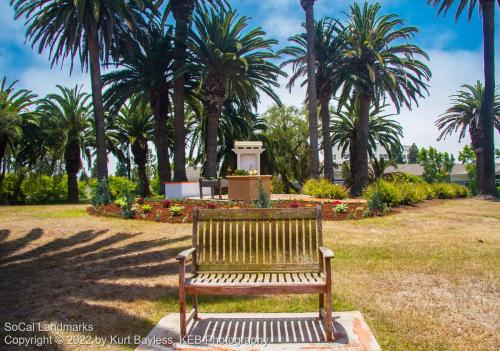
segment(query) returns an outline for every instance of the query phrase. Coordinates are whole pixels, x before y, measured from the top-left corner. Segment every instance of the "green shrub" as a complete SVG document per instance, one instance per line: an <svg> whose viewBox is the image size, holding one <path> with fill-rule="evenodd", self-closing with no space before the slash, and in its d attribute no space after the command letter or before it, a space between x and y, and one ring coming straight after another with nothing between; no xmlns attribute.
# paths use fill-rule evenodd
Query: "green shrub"
<svg viewBox="0 0 500 351"><path fill-rule="evenodd" d="M132 194L136 193L137 186L134 182L125 177L117 176L108 176L109 194L112 201L124 195L128 192ZM90 180L89 184L91 188L92 192L93 198L95 198L97 189L97 179L94 178ZM110 202L108 199L108 203ZM104 186L104 184L101 185Z"/></svg>
<svg viewBox="0 0 500 351"><path fill-rule="evenodd" d="M8 203L8 199L13 196L15 188L15 184L18 178L17 174L13 173L5 173L3 181L2 186L0 189L0 204L4 204Z"/></svg>
<svg viewBox="0 0 500 351"><path fill-rule="evenodd" d="M453 188L454 188L456 197L460 198L464 198L468 196L469 194L469 189L465 186L459 184L453 183L452 184L451 184Z"/></svg>
<svg viewBox="0 0 500 351"><path fill-rule="evenodd" d="M24 201L27 204L39 204L62 203L67 201L67 175L57 176L52 176L37 174L30 174L23 182L21 186L21 190L25 197ZM80 199L84 197L85 184L82 182L78 182Z"/></svg>
<svg viewBox="0 0 500 351"><path fill-rule="evenodd" d="M348 210L348 205L346 203L342 203L337 205L333 208L334 213L346 213Z"/></svg>
<svg viewBox="0 0 500 351"><path fill-rule="evenodd" d="M144 206L143 204L141 208L143 212L144 213L150 213L152 211L153 207L152 205L146 204Z"/></svg>
<svg viewBox="0 0 500 351"><path fill-rule="evenodd" d="M456 197L456 189L451 185L453 184L445 183L433 183L432 186L436 196L436 198L441 199L452 199Z"/></svg>
<svg viewBox="0 0 500 351"><path fill-rule="evenodd" d="M305 182L302 188L302 193L308 195L318 198L343 199L347 198L349 195L348 190L344 186L331 183L331 182L325 179L310 179Z"/></svg>
<svg viewBox="0 0 500 351"><path fill-rule="evenodd" d="M257 197L254 202L254 207L257 208L271 208L271 202L269 194L266 191L263 186L263 182L259 179L257 186L258 193Z"/></svg>
<svg viewBox="0 0 500 351"><path fill-rule="evenodd" d="M380 180L374 184L367 186L363 192L363 197L369 201L373 196L377 196L377 200L381 201L385 207L389 208L397 206L402 203L402 198L399 190L394 183L389 182L384 180Z"/></svg>
<svg viewBox="0 0 500 351"><path fill-rule="evenodd" d="M364 192L364 196L367 200L368 214L384 213L388 211L391 207L384 201L384 192L382 189L381 183L380 181L374 184L373 184L366 188Z"/></svg>
<svg viewBox="0 0 500 351"><path fill-rule="evenodd" d="M416 184L405 182L403 183L396 183L394 184L399 192L401 198L399 203L406 205L413 205L422 202L427 198L427 194L424 188L419 186L421 184Z"/></svg>
<svg viewBox="0 0 500 351"><path fill-rule="evenodd" d="M183 206L171 206L170 208L170 212L172 216L179 216L181 215L184 208Z"/></svg>
<svg viewBox="0 0 500 351"><path fill-rule="evenodd" d="M283 181L276 176L273 176L271 180L271 193L276 194L284 194L285 192L285 186Z"/></svg>

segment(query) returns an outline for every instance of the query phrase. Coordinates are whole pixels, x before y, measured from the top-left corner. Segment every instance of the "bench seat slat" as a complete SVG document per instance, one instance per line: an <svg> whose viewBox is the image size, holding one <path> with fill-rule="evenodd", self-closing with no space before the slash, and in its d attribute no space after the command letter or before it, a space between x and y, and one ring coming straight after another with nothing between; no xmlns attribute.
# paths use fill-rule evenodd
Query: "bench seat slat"
<svg viewBox="0 0 500 351"><path fill-rule="evenodd" d="M241 274L237 272L233 273L214 274L208 273L197 273L185 279L186 287L192 286L201 288L205 286L228 286L241 285L264 286L281 286L292 285L325 286L325 277L323 273L288 273L284 275L277 272L264 274L260 273L250 273L246 274L244 279L241 278Z"/></svg>

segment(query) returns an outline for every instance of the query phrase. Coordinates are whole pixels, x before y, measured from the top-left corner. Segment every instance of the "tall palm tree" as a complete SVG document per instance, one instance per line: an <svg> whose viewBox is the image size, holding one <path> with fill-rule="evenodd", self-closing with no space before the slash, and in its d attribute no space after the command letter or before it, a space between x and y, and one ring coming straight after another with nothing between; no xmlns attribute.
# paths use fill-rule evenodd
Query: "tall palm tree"
<svg viewBox="0 0 500 351"><path fill-rule="evenodd" d="M241 109L235 101L227 101L224 105L223 111L220 117L218 132L217 164L221 164L220 171L220 176L224 177L227 173L229 167L233 170L237 168L236 157L233 150L235 140L254 140L258 139L258 133L265 129L265 123L254 113L245 109ZM187 124L189 147L189 158L193 164L201 164L206 157L206 145L207 113L188 113Z"/></svg>
<svg viewBox="0 0 500 351"><path fill-rule="evenodd" d="M237 101L241 108L248 109L255 108L261 90L279 104L280 100L272 88L278 86L277 79L279 75L283 74L281 70L268 60L278 57L271 49L277 41L264 38L265 32L259 27L243 33L248 24L248 18L244 16L239 16L233 9L201 7L194 19L196 30L190 37L190 49L192 56L192 63L185 68L195 70L199 76L207 117L206 150L207 154L205 172L205 176L211 178L217 176L217 138L219 126L219 119L226 101L231 100Z"/></svg>
<svg viewBox="0 0 500 351"><path fill-rule="evenodd" d="M439 140L443 139L450 135L459 131L459 142L464 138L468 129L471 140L472 147L476 155L476 170L477 184L481 184L483 177L483 170L482 165L484 154L483 129L484 129L483 122L481 115L484 104L485 89L481 82L477 81L475 85L463 85L461 90L458 91L456 95L453 95L451 100L452 106L436 121L436 125L441 132L438 139ZM499 87L497 87L495 96L494 111L494 125L496 130L500 132L500 98Z"/></svg>
<svg viewBox="0 0 500 351"><path fill-rule="evenodd" d="M135 27L136 17L136 11L150 1L144 0L108 0L104 1L84 0L63 1L59 0L10 0L15 12L15 18L25 17L26 23L26 37L32 41L32 46L38 46L39 54L48 48L52 65L62 62L68 57L71 62L71 70L76 56L80 59L82 69L90 68L93 109L96 128L97 167L99 179L108 177L104 113L101 78L101 61L107 62L111 54L113 43L117 40L120 33L126 32Z"/></svg>
<svg viewBox="0 0 500 351"><path fill-rule="evenodd" d="M340 149L342 155L349 153L349 167L351 171L351 179L345 180L347 184L352 185L352 173L356 166L355 161L355 156L357 153L361 103L359 98L354 97L344 104L341 110L336 110L331 123L332 143ZM390 158L393 150L398 150L403 149L399 139L403 137L403 128L396 120L390 119L391 114L384 114L384 109L388 105L378 106L372 101L369 110L369 129L367 154L370 159L375 159L374 153L378 143L387 151Z"/></svg>
<svg viewBox="0 0 500 351"><path fill-rule="evenodd" d="M48 146L51 149L52 157L56 159L63 159L68 178L68 203L78 203L79 199L78 184L77 175L82 166L82 153L84 156L89 143L88 136L92 129L92 110L89 102L90 95L82 92L82 87L75 86L72 90L58 85L59 94L50 94L40 101L37 107L36 112L40 119L42 132L47 140Z"/></svg>
<svg viewBox="0 0 500 351"><path fill-rule="evenodd" d="M305 12L306 20L305 24L307 41L307 74L308 84L307 88L308 104L308 112L310 140L310 165L311 177L315 178L319 178L319 158L318 135L318 126L316 82L316 76L315 72L316 68L315 45L314 11L314 4L315 0L300 0L301 6Z"/></svg>
<svg viewBox="0 0 500 351"><path fill-rule="evenodd" d="M2 169L5 155L8 147L13 147L14 142L18 140L22 136L23 128L23 124L32 121L32 116L29 109L33 103L36 96L30 90L22 89L17 90L15 87L17 80L7 86L7 80L5 76L1 81L0 88L0 169ZM0 179L0 189L3 181L3 175Z"/></svg>
<svg viewBox="0 0 500 351"><path fill-rule="evenodd" d="M155 120L154 141L156 149L158 174L160 183L171 181L171 176L168 134L167 130L169 109L170 109L169 96L173 79L173 36L171 31L161 20L151 19L143 30L137 33L135 40L128 41L128 45L120 45L120 58L116 63L119 69L103 75L103 84L108 87L104 94L104 100L109 107L116 111L133 95L138 96L149 102L153 112ZM163 186L160 190L163 194Z"/></svg>
<svg viewBox="0 0 500 351"><path fill-rule="evenodd" d="M222 6L226 4L226 0L170 0L167 8L172 11L175 21L175 69L177 73L175 77L173 98L174 112L174 181L183 181L187 180L185 168L185 150L186 146L185 141L185 73L182 69L186 62L186 57L188 45L188 39L190 32L191 24L191 20L195 6L200 6L204 1L212 5Z"/></svg>
<svg viewBox="0 0 500 351"><path fill-rule="evenodd" d="M482 15L482 20L484 44L484 79L485 83L484 94L484 102L481 109L482 129L482 141L483 145L482 158L482 164L478 164L482 171L477 173L482 173L482 180L478 184L479 193L487 195L494 195L496 191L495 184L495 157L494 134L494 124L495 116L494 112L495 106L495 41L494 37L495 29L494 19L495 13L495 0L427 0L427 3L438 8L437 14L446 14L453 5L457 5L455 18L456 22L467 8L467 15L469 22L479 1L479 8ZM500 1L497 0L499 5L500 7Z"/></svg>
<svg viewBox="0 0 500 351"><path fill-rule="evenodd" d="M325 18L315 23L315 31L316 79L317 91L320 108L320 116L322 123L322 138L324 157L324 177L332 181L334 177L332 148L330 132L330 112L329 105L332 96L338 88L338 84L341 83L340 77L343 59L343 48L344 46L343 37L337 35L337 28L333 20L329 18ZM287 86L290 90L298 78L306 75L308 70L307 65L307 34L304 33L288 38L294 45L284 48L281 52L292 57L283 62L281 66L291 65L294 73L291 77ZM302 84L307 84L307 79Z"/></svg>
<svg viewBox="0 0 500 351"><path fill-rule="evenodd" d="M369 109L372 102L378 103L388 97L394 104L398 112L403 105L411 109L413 103L418 104L418 99L428 92L428 87L426 83L431 77L430 69L420 59L428 59L427 53L409 42L418 32L418 28L405 26L405 21L395 14L379 15L381 4L370 4L366 2L362 7L356 3L350 6L350 12L347 24L343 25L341 31L346 37L347 45L345 55L347 59L343 69L346 75L341 96L341 102L346 101L355 91L360 99L360 118L356 146L355 161L353 170L353 184L350 191L352 196L359 196L362 190L368 181L368 162L369 120Z"/></svg>
<svg viewBox="0 0 500 351"><path fill-rule="evenodd" d="M149 103L134 96L129 102L122 107L117 115L111 117L110 130L116 137L114 137L127 147L130 146L134 160L138 170L139 182L138 192L141 197L146 197L151 195L147 171L148 149L148 141L153 140L154 134L154 117Z"/></svg>

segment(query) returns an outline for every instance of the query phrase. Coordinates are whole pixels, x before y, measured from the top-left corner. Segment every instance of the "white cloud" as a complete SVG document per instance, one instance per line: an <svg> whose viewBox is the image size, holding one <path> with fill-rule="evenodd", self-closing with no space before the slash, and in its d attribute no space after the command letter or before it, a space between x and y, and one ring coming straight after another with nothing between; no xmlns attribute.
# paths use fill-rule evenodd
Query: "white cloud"
<svg viewBox="0 0 500 351"><path fill-rule="evenodd" d="M275 15L277 16L267 17L262 24L263 29L264 29L269 37L280 39L280 42L284 44L288 38L292 35L297 34L303 32L303 29L301 25L301 20L293 17L281 15Z"/></svg>

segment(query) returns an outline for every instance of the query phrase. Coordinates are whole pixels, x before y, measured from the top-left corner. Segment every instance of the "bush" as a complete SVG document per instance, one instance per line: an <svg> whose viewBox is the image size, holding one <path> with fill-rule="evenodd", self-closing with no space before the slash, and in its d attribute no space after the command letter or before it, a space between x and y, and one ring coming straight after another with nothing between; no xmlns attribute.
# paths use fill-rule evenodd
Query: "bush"
<svg viewBox="0 0 500 351"><path fill-rule="evenodd" d="M130 193L132 194L136 192L137 186L134 182L125 177L117 176L109 176L108 178L109 190L109 194L112 200L114 200L125 195L125 194ZM92 192L94 199L97 191L97 179L93 178L89 182Z"/></svg>
<svg viewBox="0 0 500 351"><path fill-rule="evenodd" d="M271 180L271 193L276 194L284 194L285 192L285 186L283 181L276 176L273 176Z"/></svg>
<svg viewBox="0 0 500 351"><path fill-rule="evenodd" d="M380 181L374 184L373 184L366 188L364 192L364 196L367 200L368 213L384 213L388 211L390 207L385 201L384 197L384 193L382 190L381 182Z"/></svg>
<svg viewBox="0 0 500 351"><path fill-rule="evenodd" d="M237 169L231 174L234 176L248 176L249 174L250 173L246 170L242 169Z"/></svg>
<svg viewBox="0 0 500 351"><path fill-rule="evenodd" d="M325 179L310 179L305 182L302 188L302 194L310 195L316 198L346 199L349 194L347 189L344 186L331 183L331 182Z"/></svg>
<svg viewBox="0 0 500 351"><path fill-rule="evenodd" d="M402 198L399 190L394 183L383 180L380 180L374 184L370 185L363 190L363 195L369 202L372 197L376 197L376 200L381 202L384 206L380 208L385 207L389 208L397 206L402 203Z"/></svg>
<svg viewBox="0 0 500 351"><path fill-rule="evenodd" d="M454 185L458 185L459 184L441 183L436 183L431 185L437 198L440 199L453 199L459 196L457 192L458 188Z"/></svg>
<svg viewBox="0 0 500 351"><path fill-rule="evenodd" d="M57 176L52 177L47 175L33 174L27 177L23 182L21 186L22 193L24 194L25 198L24 200L26 204L41 204L62 203L67 201L67 175ZM78 185L79 189L79 194L80 198L84 198L84 192L85 184L80 181Z"/></svg>
<svg viewBox="0 0 500 351"><path fill-rule="evenodd" d="M394 184L399 192L401 198L399 203L406 205L413 205L422 202L427 198L427 194L424 188L412 183L404 182L406 183L396 183Z"/></svg>

